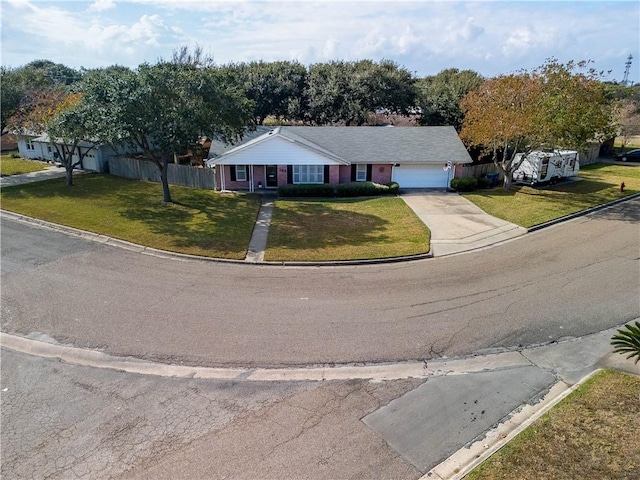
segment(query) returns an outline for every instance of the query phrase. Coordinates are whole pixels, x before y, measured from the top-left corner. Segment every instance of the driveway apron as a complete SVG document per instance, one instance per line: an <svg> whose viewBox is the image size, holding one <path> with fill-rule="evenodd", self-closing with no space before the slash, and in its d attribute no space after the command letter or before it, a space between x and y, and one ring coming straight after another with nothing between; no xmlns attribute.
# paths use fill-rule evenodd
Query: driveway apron
<svg viewBox="0 0 640 480"><path fill-rule="evenodd" d="M441 256L453 254L485 247L505 241L525 234L527 229L506 221L499 219L488 214L468 200L456 193L434 190L408 190L401 193L401 197L405 202L429 228L431 232L431 249L434 256Z"/></svg>

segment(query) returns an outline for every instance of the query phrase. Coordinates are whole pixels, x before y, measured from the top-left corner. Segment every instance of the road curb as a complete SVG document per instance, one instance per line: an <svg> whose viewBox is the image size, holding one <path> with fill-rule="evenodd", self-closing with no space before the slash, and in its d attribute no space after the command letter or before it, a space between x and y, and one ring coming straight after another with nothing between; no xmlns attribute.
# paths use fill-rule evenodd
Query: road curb
<svg viewBox="0 0 640 480"><path fill-rule="evenodd" d="M377 381L385 381L412 378L423 378L466 374L533 365L521 352L513 351L451 359L442 359L431 361L403 361L391 363L340 365L313 365L302 367L267 368L263 367L204 367L184 365L176 365L142 360L134 357L115 356L96 350L52 343L48 341L0 332L0 346L13 351L30 355L56 359L75 365L114 370L138 374L182 378L258 381L262 382L303 381L319 382L337 380L351 380L355 379Z"/></svg>

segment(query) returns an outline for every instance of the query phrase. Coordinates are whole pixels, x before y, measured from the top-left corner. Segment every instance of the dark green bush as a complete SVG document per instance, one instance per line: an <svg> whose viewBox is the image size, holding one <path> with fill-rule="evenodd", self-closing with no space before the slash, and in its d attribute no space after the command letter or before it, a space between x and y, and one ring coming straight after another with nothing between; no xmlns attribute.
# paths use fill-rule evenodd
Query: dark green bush
<svg viewBox="0 0 640 480"><path fill-rule="evenodd" d="M352 183L347 183L336 185L336 193L338 197L375 196L388 193L389 188L388 186L370 182L350 182Z"/></svg>
<svg viewBox="0 0 640 480"><path fill-rule="evenodd" d="M461 192L467 192L472 191L477 188L478 184L478 180L473 177L462 177L458 178L451 179L450 185L452 189Z"/></svg>
<svg viewBox="0 0 640 480"><path fill-rule="evenodd" d="M12 152L11 154L11 158L17 159L22 157L21 156L18 152Z"/></svg>
<svg viewBox="0 0 640 480"><path fill-rule="evenodd" d="M278 195L281 197L335 197L335 186L330 184L299 184L297 185L283 185L278 187Z"/></svg>
<svg viewBox="0 0 640 480"><path fill-rule="evenodd" d="M390 182L386 184L389 188L388 194L397 195L399 190L399 184L396 182Z"/></svg>
<svg viewBox="0 0 640 480"><path fill-rule="evenodd" d="M481 177L477 179L477 187L480 188L486 189L491 188L492 183L491 179L485 177Z"/></svg>
<svg viewBox="0 0 640 480"><path fill-rule="evenodd" d="M352 182L337 185L327 184L309 184L285 185L278 187L278 194L282 197L347 197L376 196L388 194L397 194L399 186L395 181L385 185L372 182Z"/></svg>

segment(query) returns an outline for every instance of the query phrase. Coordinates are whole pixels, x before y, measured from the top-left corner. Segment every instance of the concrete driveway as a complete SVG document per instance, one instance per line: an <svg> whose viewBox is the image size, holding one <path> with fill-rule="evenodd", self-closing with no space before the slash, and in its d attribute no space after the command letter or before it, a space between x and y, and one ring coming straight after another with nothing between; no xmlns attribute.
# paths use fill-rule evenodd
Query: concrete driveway
<svg viewBox="0 0 640 480"><path fill-rule="evenodd" d="M417 215L431 230L431 249L434 256L448 255L490 246L525 234L527 229L489 215L471 202L458 194L444 191L415 189L402 192L400 196Z"/></svg>

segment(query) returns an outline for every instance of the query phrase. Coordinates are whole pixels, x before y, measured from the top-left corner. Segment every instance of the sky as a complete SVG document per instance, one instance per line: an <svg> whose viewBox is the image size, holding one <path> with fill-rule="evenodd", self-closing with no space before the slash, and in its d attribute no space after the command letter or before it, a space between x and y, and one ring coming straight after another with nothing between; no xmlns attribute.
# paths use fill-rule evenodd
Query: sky
<svg viewBox="0 0 640 480"><path fill-rule="evenodd" d="M433 75L447 68L471 69L487 77L539 67L549 58L565 61L591 60L595 69L607 72L606 79L622 81L628 54L633 56L629 81L640 82L640 2L636 0L610 1L510 1L472 0L464 2L415 0L408 2L398 1L320 0L316 1L236 0L115 0L71 1L1 0L1 65L16 67L37 59L45 59L76 68L96 68L117 64L131 67L169 57L181 45L199 46L219 64L253 61L297 60L304 65L335 60L390 59L419 76Z"/></svg>

